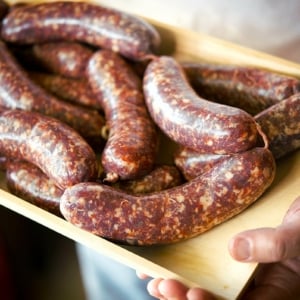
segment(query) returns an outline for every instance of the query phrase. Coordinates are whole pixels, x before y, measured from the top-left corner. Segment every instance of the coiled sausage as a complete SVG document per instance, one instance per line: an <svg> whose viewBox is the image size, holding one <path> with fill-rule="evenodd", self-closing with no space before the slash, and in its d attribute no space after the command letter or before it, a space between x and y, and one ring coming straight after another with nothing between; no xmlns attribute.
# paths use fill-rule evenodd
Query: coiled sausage
<svg viewBox="0 0 300 300"><path fill-rule="evenodd" d="M25 44L59 41L76 41L86 43L97 47L110 49L120 53L126 57L135 60L141 60L154 51L158 46L160 42L160 36L154 27L148 23L138 18L126 13L110 8L90 3L82 2L55 1L57 2L42 3L30 5L26 5L12 11L4 18L2 29L2 38L6 41L14 43Z"/></svg>
<svg viewBox="0 0 300 300"><path fill-rule="evenodd" d="M98 165L95 153L80 135L70 127L56 119L48 117L38 113L19 110L8 110L0 108L0 155L13 159L29 161L38 167L61 188L67 187L83 181L93 180L97 177L98 171Z"/></svg>
<svg viewBox="0 0 300 300"><path fill-rule="evenodd" d="M141 80L133 71L121 56L109 50L99 50L90 59L87 69L88 79L94 93L98 98L103 108L109 130L108 139L102 154L101 161L106 174L105 180L109 182L113 182L119 179L134 179L143 176L153 169L158 147L158 138L156 128L147 111L142 90Z"/></svg>
<svg viewBox="0 0 300 300"><path fill-rule="evenodd" d="M240 152L252 148L256 143L258 133L256 124L252 116L240 109L212 102L199 97L194 91L189 84L181 66L174 58L166 56L160 56L150 62L146 70L144 78L144 91L146 104L152 117L158 126L172 139L182 145L202 153L214 153L223 154Z"/></svg>
<svg viewBox="0 0 300 300"><path fill-rule="evenodd" d="M265 148L254 148L254 149L233 155L228 159L221 162L202 175L182 185L161 192L138 196L134 196L101 184L90 182L78 184L66 189L61 199L60 207L62 215L71 223L92 233L115 241L132 244L143 245L163 244L172 243L195 236L230 218L239 213L260 197L273 181L275 173L275 163L271 152Z"/></svg>

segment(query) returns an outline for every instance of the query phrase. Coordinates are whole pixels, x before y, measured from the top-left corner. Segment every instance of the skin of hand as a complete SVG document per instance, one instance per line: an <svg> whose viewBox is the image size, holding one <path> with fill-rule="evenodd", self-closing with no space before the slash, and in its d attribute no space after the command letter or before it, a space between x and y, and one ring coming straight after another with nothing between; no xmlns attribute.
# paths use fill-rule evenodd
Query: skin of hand
<svg viewBox="0 0 300 300"><path fill-rule="evenodd" d="M229 243L229 251L232 257L238 261L243 262L258 262L260 263L255 274L253 281L249 287L239 299L242 300L280 300L284 299L295 300L300 298L300 199L300 195L292 204L286 214L281 225L275 228L262 228L245 231L238 234L231 239ZM162 300L212 300L216 299L211 293L199 288L188 288L178 281L173 279L167 279L157 278L150 281L147 288L150 295ZM137 273L140 278L145 278L145 275Z"/></svg>

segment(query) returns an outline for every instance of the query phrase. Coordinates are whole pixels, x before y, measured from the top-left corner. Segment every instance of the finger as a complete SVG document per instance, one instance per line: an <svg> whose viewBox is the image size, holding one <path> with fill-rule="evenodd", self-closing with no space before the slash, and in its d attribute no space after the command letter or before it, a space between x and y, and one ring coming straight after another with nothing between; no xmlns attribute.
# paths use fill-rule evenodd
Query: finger
<svg viewBox="0 0 300 300"><path fill-rule="evenodd" d="M158 288L159 283L164 280L161 278L156 278L151 280L150 280L147 285L147 290L150 295L158 299L163 299L163 295L160 292Z"/></svg>
<svg viewBox="0 0 300 300"><path fill-rule="evenodd" d="M186 300L186 294L188 290L188 289L185 285L178 281L173 279L166 279L161 281L160 281L158 285L158 289L160 294L167 299Z"/></svg>
<svg viewBox="0 0 300 300"><path fill-rule="evenodd" d="M249 262L253 261L258 262L275 262L300 255L300 198L297 198L295 202L291 206L284 219L282 224L276 228L263 228L246 231L238 234L229 241L229 251L233 258L239 261Z"/></svg>
<svg viewBox="0 0 300 300"><path fill-rule="evenodd" d="M148 275L141 272L137 270L136 269L136 273L137 277L143 280L149 278L149 276Z"/></svg>

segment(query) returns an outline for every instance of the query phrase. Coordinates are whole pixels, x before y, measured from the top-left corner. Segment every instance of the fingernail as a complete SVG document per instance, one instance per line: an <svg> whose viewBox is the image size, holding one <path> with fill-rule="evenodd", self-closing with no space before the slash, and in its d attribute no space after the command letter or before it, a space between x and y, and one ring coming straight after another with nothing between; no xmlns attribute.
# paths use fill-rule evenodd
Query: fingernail
<svg viewBox="0 0 300 300"><path fill-rule="evenodd" d="M246 261L250 259L251 251L251 246L249 240L245 238L239 237L241 238L237 238L234 243L234 254L235 259L239 260L240 261Z"/></svg>

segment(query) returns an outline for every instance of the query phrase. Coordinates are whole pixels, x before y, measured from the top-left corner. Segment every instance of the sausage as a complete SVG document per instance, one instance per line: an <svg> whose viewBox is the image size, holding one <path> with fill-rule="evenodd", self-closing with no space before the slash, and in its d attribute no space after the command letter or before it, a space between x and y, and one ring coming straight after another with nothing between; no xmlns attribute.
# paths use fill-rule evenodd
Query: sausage
<svg viewBox="0 0 300 300"><path fill-rule="evenodd" d="M207 99L228 105L241 108L251 114L254 115L288 97L300 91L300 81L296 78L253 67L236 66L226 65L221 65L187 62L188 63L181 63L190 83L199 95Z"/></svg>
<svg viewBox="0 0 300 300"><path fill-rule="evenodd" d="M268 139L269 143L269 148L274 155L275 159L279 159L296 150L300 148L300 93L297 93L278 103L268 108L255 116L256 123L258 123Z"/></svg>
<svg viewBox="0 0 300 300"><path fill-rule="evenodd" d="M64 190L55 185L55 182L47 177L39 168L32 164L24 161L10 161L7 166L6 173L6 182L8 190L13 194L37 206L58 216L61 216L59 207L60 199L62 195Z"/></svg>
<svg viewBox="0 0 300 300"><path fill-rule="evenodd" d="M28 73L30 78L48 92L52 94L60 99L84 106L102 111L102 107L92 91L90 86L86 78L82 78L78 79L60 76L61 75L52 74L41 72L34 72L32 71Z"/></svg>
<svg viewBox="0 0 300 300"><path fill-rule="evenodd" d="M117 188L128 193L135 194L144 194L148 193L161 191L167 189L177 186L183 183L183 179L181 174L177 167L173 165L169 165L163 164L165 165L159 165L154 168L150 173L141 178L134 180L119 181L111 185L112 187Z"/></svg>
<svg viewBox="0 0 300 300"><path fill-rule="evenodd" d="M108 182L114 182L121 178L121 180L134 179L143 176L153 169L156 155L158 148L158 136L156 128L147 111L142 90L142 84L140 79L120 55L108 50L98 50L91 58L87 67L87 77L94 94L96 95L103 108L109 131L108 139L105 145L101 158L101 160L106 176L105 180Z"/></svg>
<svg viewBox="0 0 300 300"><path fill-rule="evenodd" d="M50 43L36 44L32 46L32 54L37 63L41 65L43 69L49 72L67 77L76 78L80 78L85 77L85 71L87 63L94 51L90 48L86 46L79 43L73 42L54 42Z"/></svg>
<svg viewBox="0 0 300 300"><path fill-rule="evenodd" d="M49 3L42 3L24 6L10 12L3 20L2 33L2 38L6 41L11 43L26 44L60 41L72 41L85 43L97 47L109 49L120 53L126 57L135 60L142 60L153 53L158 47L160 43L160 37L158 32L153 26L139 18L121 11L114 9L90 3L80 2L57 1Z"/></svg>
<svg viewBox="0 0 300 300"><path fill-rule="evenodd" d="M97 177L98 165L95 153L92 149L79 134L70 127L56 119L38 113L19 110L8 110L0 108L0 155L12 159L23 160L30 162L38 167L62 189L83 181L93 180Z"/></svg>
<svg viewBox="0 0 300 300"><path fill-rule="evenodd" d="M207 153L203 154L187 148L183 147L179 147L174 154L174 162L176 166L181 172L186 180L190 180L208 171L216 164L230 157L230 154L213 154Z"/></svg>
<svg viewBox="0 0 300 300"><path fill-rule="evenodd" d="M104 118L95 110L81 107L61 101L48 93L30 80L25 71L20 67L3 42L0 41L0 106L38 112L58 119L72 127L85 137L90 142L101 140L101 130L105 123Z"/></svg>
<svg viewBox="0 0 300 300"><path fill-rule="evenodd" d="M224 154L240 152L251 148L255 146L258 134L257 126L252 116L240 109L212 102L198 96L189 84L181 66L174 58L167 56L160 56L150 62L145 72L143 87L144 88L145 100L149 111L153 119L163 132L176 142L186 147L202 153L209 153Z"/></svg>
<svg viewBox="0 0 300 300"><path fill-rule="evenodd" d="M273 181L276 167L274 159L270 151L266 148L260 147L230 156L230 158L217 164L206 173L182 185L156 193L139 196L128 194L99 183L89 182L78 184L66 189L61 197L60 208L62 214L67 221L79 227L92 233L117 242L140 245L168 244L188 239L206 231L241 212L260 197Z"/></svg>

